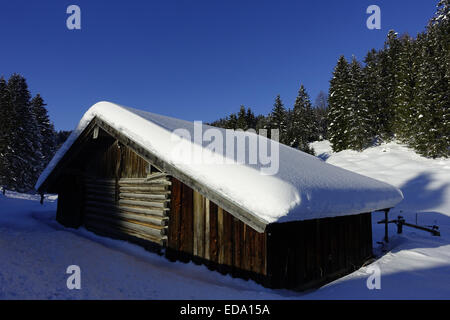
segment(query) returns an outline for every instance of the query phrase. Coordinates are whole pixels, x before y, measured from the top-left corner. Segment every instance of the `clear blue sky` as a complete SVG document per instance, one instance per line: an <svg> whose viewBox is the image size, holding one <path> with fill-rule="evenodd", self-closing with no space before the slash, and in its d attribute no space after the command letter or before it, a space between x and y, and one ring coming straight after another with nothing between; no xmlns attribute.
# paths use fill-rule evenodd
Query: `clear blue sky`
<svg viewBox="0 0 450 320"><path fill-rule="evenodd" d="M51 119L57 129L73 129L87 109L97 101L106 100L158 113L186 119L210 121L237 111L241 104L251 107L257 113L269 113L276 94L280 94L287 108L292 106L300 84L304 83L313 101L320 90L327 90L333 67L341 53L350 58L353 53L361 60L369 49L382 47L389 28L414 35L423 30L435 11L436 0L352 0L272 1L256 0L158 1L130 0L126 1L74 0L0 1L0 74L9 77L14 71L25 76L33 94L40 93L47 103ZM366 7L375 3L381 8L382 30L367 30L366 25ZM81 30L71 31L66 28L66 9L71 3L81 7Z"/></svg>

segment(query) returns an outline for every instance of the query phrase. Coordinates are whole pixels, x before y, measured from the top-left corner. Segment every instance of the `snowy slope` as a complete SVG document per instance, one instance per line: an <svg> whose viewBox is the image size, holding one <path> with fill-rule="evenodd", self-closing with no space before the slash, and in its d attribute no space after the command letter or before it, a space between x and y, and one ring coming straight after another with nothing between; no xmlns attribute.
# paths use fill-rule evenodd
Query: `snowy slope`
<svg viewBox="0 0 450 320"><path fill-rule="evenodd" d="M399 190L388 184L327 164L312 156L255 134L240 132L236 134L258 139L258 144L266 145L271 141L271 151L277 154L275 150L279 149L278 171L273 175L261 174L264 167L261 160L257 164L239 163L228 155L225 130L214 128L216 132L222 133L223 143L222 152L212 151L206 147L212 142L205 140L187 142L192 151L191 156L186 153L188 159L180 159L180 154L173 151L179 149L180 143L173 136L173 131L182 129L189 133L192 140L195 136L194 123L120 106L109 102L99 102L88 110L68 140L57 153L37 182L37 190L78 136L94 117L100 118L132 140L137 142L161 159L182 171L200 183L218 192L224 197L237 204L266 223L300 220L355 214L393 207L403 199ZM213 128L203 125L202 131ZM195 161L196 157L204 161Z"/></svg>
<svg viewBox="0 0 450 320"><path fill-rule="evenodd" d="M137 246L120 241L99 237L84 229L76 230L63 228L55 222L56 204L53 197L42 206L38 205L40 198L8 192L6 198L0 194L0 299L81 299L314 299L450 299L450 160L431 160L422 158L403 146L393 143L371 148L361 153L346 150L333 155L327 142L318 142L313 145L321 156L336 165L392 183L401 189L405 195L405 200L392 212L391 217L401 214L413 223L418 212L418 223L422 225L436 224L440 225L441 237L435 237L425 232L405 227L404 235L395 235L395 225L390 228L391 241L384 254L372 264L313 292L297 293L284 290L269 290L252 282L221 275L194 264L172 263ZM80 265L82 272L82 290L72 292L66 288L66 267L72 264ZM369 268L376 264L381 270L381 290L368 290L366 286ZM374 249L380 255L382 249L377 242L383 238L383 226L375 223L383 218L381 213L373 213Z"/></svg>

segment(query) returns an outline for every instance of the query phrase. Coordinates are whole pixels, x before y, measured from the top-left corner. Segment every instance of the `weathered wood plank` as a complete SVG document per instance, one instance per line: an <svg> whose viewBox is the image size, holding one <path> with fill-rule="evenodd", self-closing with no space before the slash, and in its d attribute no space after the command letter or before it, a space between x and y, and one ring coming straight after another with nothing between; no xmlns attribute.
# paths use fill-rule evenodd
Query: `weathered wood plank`
<svg viewBox="0 0 450 320"><path fill-rule="evenodd" d="M151 235L153 237L160 237L165 236L166 232L166 228L159 228L153 227L148 224L144 225L140 223L131 222L123 220L105 217L106 216L96 214L87 210L88 213L87 218L93 218L102 221L106 222L115 226L120 227L126 228L132 230L133 232Z"/></svg>
<svg viewBox="0 0 450 320"><path fill-rule="evenodd" d="M224 213L222 208L218 207L218 248L219 252L218 257L219 264L224 264L225 262L225 246L224 225Z"/></svg>
<svg viewBox="0 0 450 320"><path fill-rule="evenodd" d="M156 237L146 234L139 233L132 230L114 225L109 225L95 219L87 218L85 222L88 229L94 228L94 230L103 231L110 234L118 236L124 236L129 235L156 243L164 247L167 240L167 236L160 236Z"/></svg>
<svg viewBox="0 0 450 320"><path fill-rule="evenodd" d="M155 192L168 193L168 191L167 186L155 186L149 185L151 186L120 186L120 192L128 193L131 192L149 192L147 193Z"/></svg>
<svg viewBox="0 0 450 320"><path fill-rule="evenodd" d="M205 220L204 227L204 258L208 260L210 259L210 203L209 199L204 198L204 222Z"/></svg>
<svg viewBox="0 0 450 320"><path fill-rule="evenodd" d="M218 239L218 208L216 204L211 201L209 202L210 206L210 220L209 218L210 224L210 242L209 240L210 246L210 260L214 262L218 263L219 244Z"/></svg>
<svg viewBox="0 0 450 320"><path fill-rule="evenodd" d="M235 267L240 268L242 268L241 262L241 251L244 245L245 245L244 241L242 241L241 236L243 232L242 228L242 224L238 219L234 219L233 223L234 231L234 238L233 245L234 255L234 259L233 263Z"/></svg>
<svg viewBox="0 0 450 320"><path fill-rule="evenodd" d="M129 193L120 193L119 196L121 199L134 200L145 200L143 201L150 200L169 200L168 197L169 197L168 193L164 194L149 194Z"/></svg>
<svg viewBox="0 0 450 320"><path fill-rule="evenodd" d="M182 189L181 182L173 177L172 182L172 204L169 216L169 224L168 229L169 233L168 238L168 246L175 250L180 250L180 237L181 205L182 195L181 193Z"/></svg>
<svg viewBox="0 0 450 320"><path fill-rule="evenodd" d="M134 200L130 200L123 199L119 200L119 202L120 205L127 205L147 207L156 208L167 208L168 206L168 200L166 201L146 201L138 200L140 201Z"/></svg>
<svg viewBox="0 0 450 320"><path fill-rule="evenodd" d="M133 179L127 178L129 179L120 179L118 182L120 186L131 186L129 187L136 186L147 187L156 186L160 186L162 187L171 185L171 182L165 179L153 180L148 181L144 179Z"/></svg>
<svg viewBox="0 0 450 320"><path fill-rule="evenodd" d="M168 209L156 208L152 209L136 208L138 207L122 206L122 205L118 207L120 211L128 212L132 213L136 213L152 215L163 216L168 216Z"/></svg>
<svg viewBox="0 0 450 320"><path fill-rule="evenodd" d="M194 239L193 250L194 255L201 257L204 257L205 226L204 221L205 221L204 206L204 197L198 192L194 191L193 195L194 225Z"/></svg>
<svg viewBox="0 0 450 320"><path fill-rule="evenodd" d="M180 251L181 251L193 254L194 223L193 225L193 190L186 185L182 184L182 209L181 218L180 247Z"/></svg>
<svg viewBox="0 0 450 320"><path fill-rule="evenodd" d="M224 244L224 264L231 266L233 265L233 216L228 213L229 212L223 211L224 216L223 220L224 226L224 239L225 237Z"/></svg>

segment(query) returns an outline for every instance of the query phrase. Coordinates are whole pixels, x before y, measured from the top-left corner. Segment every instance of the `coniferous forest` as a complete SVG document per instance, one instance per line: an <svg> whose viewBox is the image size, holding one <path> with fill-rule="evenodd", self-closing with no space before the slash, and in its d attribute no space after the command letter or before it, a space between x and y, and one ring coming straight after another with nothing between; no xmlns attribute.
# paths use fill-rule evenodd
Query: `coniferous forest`
<svg viewBox="0 0 450 320"><path fill-rule="evenodd" d="M296 100L292 109L286 109L280 97L276 97L272 112L266 116L254 116L251 110L241 106L240 112L211 123L215 126L234 129L256 128L279 129L281 142L306 152L313 153L307 143L321 138L330 140L334 151L349 149L360 151L370 146L395 139L409 146L425 157L450 157L450 0L439 0L435 16L429 22L425 30L414 38L406 34L399 35L393 30L389 31L383 48L370 50L362 62L353 57L349 62L344 56L339 57L331 79L328 97L320 93L313 108L305 88L301 86Z"/></svg>
<svg viewBox="0 0 450 320"><path fill-rule="evenodd" d="M45 102L39 93L32 98L26 80L22 75L14 74L7 80L0 77L0 185L5 189L23 192L33 190L36 181L42 171L53 156L57 148L64 142L68 135L66 131L55 132L53 124L49 121Z"/></svg>

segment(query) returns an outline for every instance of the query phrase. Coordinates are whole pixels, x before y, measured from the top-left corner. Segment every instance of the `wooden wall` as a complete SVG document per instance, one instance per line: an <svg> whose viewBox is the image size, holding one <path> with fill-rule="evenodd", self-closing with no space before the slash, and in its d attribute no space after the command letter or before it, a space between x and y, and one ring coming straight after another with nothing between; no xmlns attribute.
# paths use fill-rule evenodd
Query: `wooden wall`
<svg viewBox="0 0 450 320"><path fill-rule="evenodd" d="M156 169L152 170L148 163L127 147L120 144L106 134L102 134L89 142L92 147L86 146L89 153L83 152L76 163L83 163L81 179L83 183L82 211L82 223L90 230L100 234L145 244L149 242L165 247L167 240L168 213L170 204L170 179L166 174L158 173Z"/></svg>
<svg viewBox="0 0 450 320"><path fill-rule="evenodd" d="M265 249L266 243L265 233L259 233L246 225L218 206L176 179L172 177L172 202L169 220L168 247L167 254L170 259L188 260L192 258L194 261L204 263L213 269L218 269L224 273L229 272L238 276L251 277L258 275L264 275L266 271Z"/></svg>
<svg viewBox="0 0 450 320"><path fill-rule="evenodd" d="M269 225L267 231L267 269L269 286L276 288L304 289L321 285L353 271L357 269L372 256L372 244L371 213L364 214L303 221Z"/></svg>

